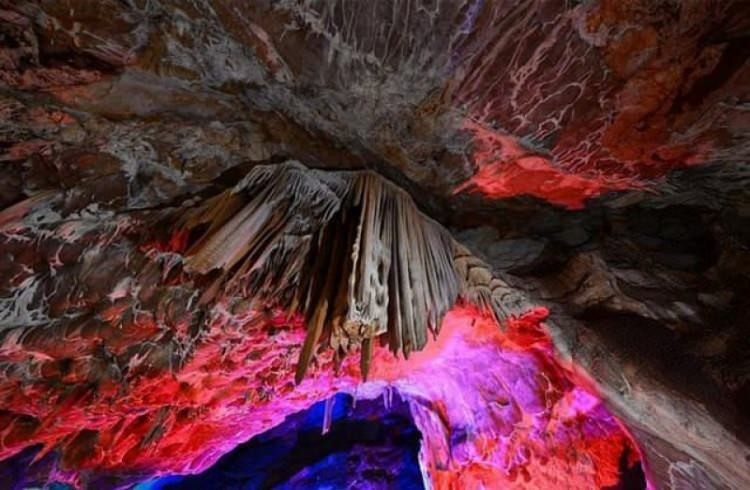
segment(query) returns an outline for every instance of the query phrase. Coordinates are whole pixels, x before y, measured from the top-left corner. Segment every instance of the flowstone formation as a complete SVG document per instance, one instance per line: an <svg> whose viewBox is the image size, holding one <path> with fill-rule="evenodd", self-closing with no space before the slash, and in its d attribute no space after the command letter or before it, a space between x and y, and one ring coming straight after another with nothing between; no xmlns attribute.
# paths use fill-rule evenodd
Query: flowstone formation
<svg viewBox="0 0 750 490"><path fill-rule="evenodd" d="M335 395L389 406L418 431L417 463L422 485L434 488L589 488L750 489L750 316L744 299L750 291L750 8L745 0L382 0L0 0L0 487L19 488L57 483L83 488L116 488L221 470L220 458L294 425L307 411ZM289 478L292 484L313 485L310 475L338 483L344 473L384 488L394 487L393 470L377 476L369 470L399 453L395 434L372 461L361 446L329 459L351 470L333 475L323 462ZM351 411L352 435L375 430Z"/></svg>

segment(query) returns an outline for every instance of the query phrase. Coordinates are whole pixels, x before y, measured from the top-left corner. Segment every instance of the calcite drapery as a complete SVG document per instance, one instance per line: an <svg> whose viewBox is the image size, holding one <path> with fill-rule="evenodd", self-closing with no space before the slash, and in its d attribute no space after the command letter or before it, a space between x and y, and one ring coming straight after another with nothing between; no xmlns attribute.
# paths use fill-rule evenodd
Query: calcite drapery
<svg viewBox="0 0 750 490"><path fill-rule="evenodd" d="M420 212L409 195L373 172L326 172L307 169L297 162L255 168L236 186L188 211L178 222L179 233L190 232L197 240L187 249L186 271L203 274L221 270L199 302L205 305L221 290L226 295L258 296L286 309L292 315L300 311L306 320L308 331L295 378L299 384L321 339L326 339L339 358L356 348L361 348L361 370L366 379L374 344L382 335L395 355L423 349L430 331L437 335L443 316L460 295L504 318L513 293L479 260L454 241L446 230Z"/></svg>

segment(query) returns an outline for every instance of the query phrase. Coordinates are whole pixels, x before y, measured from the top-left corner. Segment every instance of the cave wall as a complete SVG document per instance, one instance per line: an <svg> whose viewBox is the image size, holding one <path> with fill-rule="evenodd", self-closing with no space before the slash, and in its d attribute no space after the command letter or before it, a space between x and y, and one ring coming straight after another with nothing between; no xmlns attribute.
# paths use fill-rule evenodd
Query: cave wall
<svg viewBox="0 0 750 490"><path fill-rule="evenodd" d="M184 278L178 264L188 238L166 229L164 218L232 186L255 165L297 159L309 166L328 169L374 169L407 190L421 207L518 289L530 310L543 305L551 312L544 324L571 379L600 396L639 441L650 479L659 488L749 488L747 418L750 396L746 294L749 285L748 182L750 63L748 59L750 13L744 1L506 1L410 0L374 2L105 0L0 1L0 380L3 456L43 442L46 451L61 451L64 468L87 468L123 463L141 471L201 469L242 441L355 381L323 374L331 361L322 354L318 374L295 400L289 352L303 341L299 324L283 322L274 311L239 302L226 311L193 309L194 293L207 285ZM223 404L260 406L254 425L237 425ZM261 407L273 392L286 395L283 411ZM163 441L147 452L141 447L151 440Z"/></svg>

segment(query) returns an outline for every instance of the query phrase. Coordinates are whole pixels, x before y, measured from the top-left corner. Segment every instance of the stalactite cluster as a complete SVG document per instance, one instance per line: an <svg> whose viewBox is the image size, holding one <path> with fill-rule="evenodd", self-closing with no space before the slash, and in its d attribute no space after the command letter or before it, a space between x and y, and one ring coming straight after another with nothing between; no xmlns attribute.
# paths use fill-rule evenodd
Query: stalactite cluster
<svg viewBox="0 0 750 490"><path fill-rule="evenodd" d="M295 161L281 165L256 167L238 185L191 210L182 217L178 226L189 231L194 240L187 252L186 270L199 274L214 274L213 282L200 302L207 303L218 292L262 298L286 309L290 315L303 314L308 331L297 369L297 382L301 381L318 345L323 341L333 348L338 359L355 350L361 350L361 372L366 379L375 341L387 344L393 353L408 356L410 352L423 349L430 333L437 335L443 316L463 291L467 297L488 308L493 306L492 294L501 288L500 281L493 279L489 270L456 244L444 228L421 213L409 195L373 172L313 172Z"/></svg>

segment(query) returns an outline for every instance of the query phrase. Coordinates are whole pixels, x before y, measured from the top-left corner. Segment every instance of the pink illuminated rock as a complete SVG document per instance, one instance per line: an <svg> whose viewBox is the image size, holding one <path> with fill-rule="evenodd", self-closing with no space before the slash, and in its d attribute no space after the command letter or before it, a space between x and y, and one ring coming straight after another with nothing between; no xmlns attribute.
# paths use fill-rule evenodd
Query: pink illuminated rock
<svg viewBox="0 0 750 490"><path fill-rule="evenodd" d="M113 379L100 379L94 387L86 382L98 369L95 358L85 355L63 364L43 355L37 361L17 355L17 362L25 362L40 377L27 379L23 385L7 371L0 388L9 411L1 459L40 442L49 450L60 448L67 482L86 485L77 472L85 469L124 475L199 472L241 442L280 423L287 416L343 390L371 398L384 392L407 399L424 440L421 456L426 473L436 488L481 488L494 482L550 488L575 474L580 488L613 485L618 482L618 462L624 451L636 458L633 444L596 396L575 385L554 360L551 345L537 322L547 314L543 309L511 322L506 333L501 333L494 322L470 308L457 308L446 317L440 338L406 360L395 360L386 349L376 349L371 382L358 387L358 368L348 360L334 377L326 351L320 355L311 375L295 388L294 365L305 333L301 324L270 312L230 310L217 304L205 329L196 340L189 358L174 365L160 364L160 356L169 356L170 343L158 344L129 356L126 388ZM131 336L152 321L146 318L122 325L120 335ZM120 317L111 315L112 326L100 331L103 341L113 334ZM4 353L10 354L15 336L5 336ZM159 338L153 330L147 336Z"/></svg>

